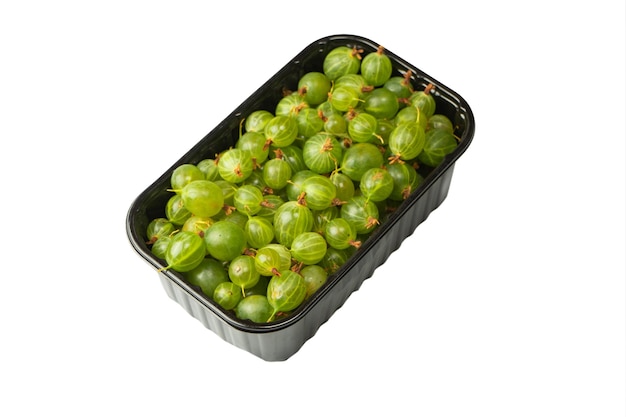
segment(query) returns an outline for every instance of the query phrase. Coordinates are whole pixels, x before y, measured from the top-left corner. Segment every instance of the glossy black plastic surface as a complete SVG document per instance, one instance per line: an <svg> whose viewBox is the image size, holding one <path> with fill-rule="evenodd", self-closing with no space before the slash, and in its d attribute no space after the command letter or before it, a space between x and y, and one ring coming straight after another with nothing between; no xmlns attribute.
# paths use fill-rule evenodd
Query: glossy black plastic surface
<svg viewBox="0 0 626 417"><path fill-rule="evenodd" d="M356 46L366 53L376 51L379 45L371 40L356 35L334 35L317 40L306 47L168 169L135 199L128 212L126 222L127 235L132 246L157 274L168 296L177 302L190 314L226 341L267 361L286 360L300 349L348 298L400 245L446 198L452 177L455 161L465 152L474 135L474 118L468 104L455 92L385 48L385 52L391 59L394 66L394 75L402 75L410 68L415 89L423 88L430 83L435 86L434 96L437 104L437 112L448 116L456 126L456 134L460 139L459 146L435 169L420 171L425 180L388 220L381 225L346 264L341 267L316 294L285 319L270 324L258 324L238 320L232 313L224 311L198 289L188 284L181 275L173 271L156 272L164 263L152 254L146 243L146 228L151 219L164 216L164 207L171 194L168 190L171 171L182 163L196 163L234 145L238 138L241 119L254 110L263 109L273 112L284 89L295 90L300 77L308 71L321 71L324 56L332 49L341 45Z"/></svg>

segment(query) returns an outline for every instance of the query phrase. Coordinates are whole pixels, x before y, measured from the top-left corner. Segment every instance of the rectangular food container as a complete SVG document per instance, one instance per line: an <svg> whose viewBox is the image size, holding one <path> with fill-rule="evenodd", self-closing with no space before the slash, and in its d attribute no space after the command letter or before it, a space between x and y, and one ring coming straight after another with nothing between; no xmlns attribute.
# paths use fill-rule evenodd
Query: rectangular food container
<svg viewBox="0 0 626 417"><path fill-rule="evenodd" d="M416 90L433 83L437 112L448 116L456 128L455 134L459 139L459 146L436 168L419 171L426 180L399 207L391 217L380 225L353 256L336 272L330 275L324 286L285 319L265 325L240 321L231 313L224 311L197 288L187 283L180 273L170 270L156 272L165 264L152 254L146 243L146 228L151 219L164 216L164 207L171 194L168 190L173 169L183 163L197 163L233 146L239 137L241 119L254 110L264 109L274 112L285 88L295 92L300 77L308 71L322 71L323 59L329 51L338 46L355 46L367 53L376 51L380 45L370 40L356 35L333 35L318 40L307 46L168 169L135 199L127 213L126 230L132 247L153 268L168 296L177 302L190 314L226 341L267 361L282 361L288 359L301 348L347 299L400 245L447 197L455 162L467 149L474 135L474 119L470 108L464 99L452 90L385 48L385 52L392 61L395 75L403 75L410 69L412 73L412 82Z"/></svg>

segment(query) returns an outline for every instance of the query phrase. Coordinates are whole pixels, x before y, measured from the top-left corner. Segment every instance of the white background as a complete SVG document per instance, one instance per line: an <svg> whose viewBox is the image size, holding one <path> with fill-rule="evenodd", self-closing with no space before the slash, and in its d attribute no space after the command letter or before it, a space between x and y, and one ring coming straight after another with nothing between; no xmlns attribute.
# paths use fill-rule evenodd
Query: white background
<svg viewBox="0 0 626 417"><path fill-rule="evenodd" d="M622 1L547 1L503 2L469 1L342 3L318 0L310 2L211 3L207 2L115 1L3 2L0 8L0 171L3 184L0 310L0 414L8 416L61 415L279 415L566 416L625 416L625 276L625 10ZM359 34L381 44L461 94L472 107L476 120L475 140L456 165L448 198L312 338L288 361L270 364L221 340L165 295L155 271L133 251L125 234L125 214L135 197L302 48L320 37L340 33Z"/></svg>

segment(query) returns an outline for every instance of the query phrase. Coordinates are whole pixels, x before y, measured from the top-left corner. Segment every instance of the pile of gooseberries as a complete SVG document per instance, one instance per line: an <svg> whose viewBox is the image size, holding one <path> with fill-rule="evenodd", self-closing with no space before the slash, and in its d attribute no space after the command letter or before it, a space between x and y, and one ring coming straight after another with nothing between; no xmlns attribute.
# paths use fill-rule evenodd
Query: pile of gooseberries
<svg viewBox="0 0 626 417"><path fill-rule="evenodd" d="M319 71L306 72L299 80L295 90L285 92L273 111L254 109L242 119L238 139L234 146L196 164L188 163L177 166L170 175L170 197L164 208L164 216L152 219L147 228L147 241L152 253L167 263L161 270L175 270L211 300L240 319L261 323L271 322L287 316L315 293L361 246L386 219L425 179L418 171L420 166L437 167L458 144L453 124L447 116L436 113L433 84L415 90L411 71L393 73L392 63L382 46L367 55L355 47L338 46L327 54Z"/></svg>

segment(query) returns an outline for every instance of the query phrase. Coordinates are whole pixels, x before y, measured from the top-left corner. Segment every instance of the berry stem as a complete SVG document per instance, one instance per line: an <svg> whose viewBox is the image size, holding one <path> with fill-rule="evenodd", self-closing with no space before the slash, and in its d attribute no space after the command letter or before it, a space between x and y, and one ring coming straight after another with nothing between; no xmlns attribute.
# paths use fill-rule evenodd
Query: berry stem
<svg viewBox="0 0 626 417"><path fill-rule="evenodd" d="M263 207L272 209L276 207L277 206L273 203L266 200L264 200L259 204Z"/></svg>
<svg viewBox="0 0 626 417"><path fill-rule="evenodd" d="M401 195L402 195L403 200L406 200L409 196L412 190L410 185L407 185L402 191Z"/></svg>
<svg viewBox="0 0 626 417"><path fill-rule="evenodd" d="M375 218L370 216L367 220L366 225L365 225L367 229L369 229L379 224L379 220Z"/></svg>
<svg viewBox="0 0 626 417"><path fill-rule="evenodd" d="M239 137L240 139L243 133L243 129L245 118L245 117L240 121L239 126Z"/></svg>
<svg viewBox="0 0 626 417"><path fill-rule="evenodd" d="M291 270L294 272L299 273L302 269L304 265L303 261L298 263L292 266Z"/></svg>
<svg viewBox="0 0 626 417"><path fill-rule="evenodd" d="M350 245L358 249L358 247L359 249L362 243L361 241L355 241L353 240L349 242Z"/></svg>
<svg viewBox="0 0 626 417"><path fill-rule="evenodd" d="M410 68L404 75L402 83L404 85L410 87L412 86L410 81L412 74L412 72ZM410 88L411 90L413 89L411 88Z"/></svg>
<svg viewBox="0 0 626 417"><path fill-rule="evenodd" d="M332 142L331 137L327 137L320 151L320 153L324 152L328 152L333 150L333 146Z"/></svg>
<svg viewBox="0 0 626 417"><path fill-rule="evenodd" d="M353 46L352 52L352 56L353 56L359 59L359 60L363 58L362 57L361 54L365 51L362 49L357 49L356 46Z"/></svg>
<svg viewBox="0 0 626 417"><path fill-rule="evenodd" d="M404 161L401 160L401 156L400 154L396 154L396 155L391 156L388 158L389 162L389 164L399 163L400 164L404 164Z"/></svg>
<svg viewBox="0 0 626 417"><path fill-rule="evenodd" d="M306 198L306 192L301 192L301 193L297 198L297 202L299 205L306 206L306 201L305 196Z"/></svg>

